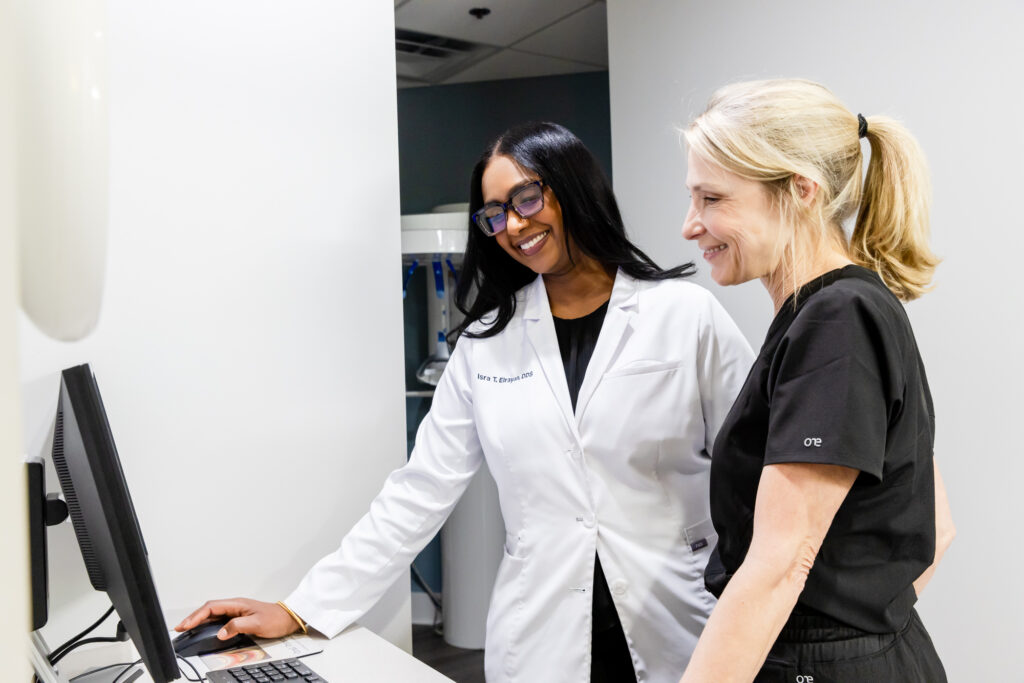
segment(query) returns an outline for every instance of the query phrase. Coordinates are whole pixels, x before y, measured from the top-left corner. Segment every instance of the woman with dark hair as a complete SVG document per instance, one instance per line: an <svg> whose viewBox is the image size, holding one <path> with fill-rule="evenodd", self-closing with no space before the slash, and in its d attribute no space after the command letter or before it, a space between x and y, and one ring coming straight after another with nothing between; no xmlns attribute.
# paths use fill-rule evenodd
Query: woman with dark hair
<svg viewBox="0 0 1024 683"><path fill-rule="evenodd" d="M187 629L216 614L236 617L224 627L225 637L241 632L277 637L307 624L332 637L367 611L435 534L484 460L496 482L506 530L505 546L488 613L485 666L488 681L649 681L673 683L680 677L714 602L701 580L715 536L709 517L707 486L710 445L749 368L753 354L736 327L708 292L683 280L693 264L664 271L628 240L608 181L593 156L569 130L551 123L513 127L488 146L472 173L470 234L456 301L466 317L407 466L393 472L367 514L345 537L339 549L319 562L281 605L239 599L209 602L178 626Z"/></svg>

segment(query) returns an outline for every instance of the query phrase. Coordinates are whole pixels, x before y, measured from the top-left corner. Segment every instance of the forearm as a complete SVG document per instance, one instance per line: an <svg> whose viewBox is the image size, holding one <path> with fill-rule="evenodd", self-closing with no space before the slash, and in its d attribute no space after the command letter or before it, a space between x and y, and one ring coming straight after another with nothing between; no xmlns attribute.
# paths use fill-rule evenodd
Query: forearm
<svg viewBox="0 0 1024 683"><path fill-rule="evenodd" d="M750 682L758 672L799 597L809 565L799 559L789 571L782 571L748 558L732 578L715 608L701 636L681 683L732 682Z"/></svg>
<svg viewBox="0 0 1024 683"><path fill-rule="evenodd" d="M762 472L755 504L753 537L746 557L728 584L706 625L683 678L682 683L750 682L754 679L803 590L808 575L834 516L857 476L856 470L838 466L795 464L767 465Z"/></svg>
<svg viewBox="0 0 1024 683"><path fill-rule="evenodd" d="M936 463L934 471L935 475L935 501L936 543L935 554L933 562L913 583L916 594L920 595L934 574L936 569L944 554L951 544L956 532L953 522L947 494L941 474Z"/></svg>
<svg viewBox="0 0 1024 683"><path fill-rule="evenodd" d="M951 527L947 530L941 531L937 531L935 556L933 562L913 583L915 592L919 597L925 587L930 581L933 576L942 557L950 545L955 534L955 530Z"/></svg>

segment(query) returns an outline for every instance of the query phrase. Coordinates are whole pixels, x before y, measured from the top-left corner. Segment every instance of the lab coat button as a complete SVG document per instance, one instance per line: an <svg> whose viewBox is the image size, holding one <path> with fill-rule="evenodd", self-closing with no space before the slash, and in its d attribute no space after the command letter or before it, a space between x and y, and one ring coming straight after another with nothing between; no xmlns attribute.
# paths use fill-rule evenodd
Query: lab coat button
<svg viewBox="0 0 1024 683"><path fill-rule="evenodd" d="M570 451L570 457L575 461L579 461L581 457L581 450L577 447L573 447Z"/></svg>
<svg viewBox="0 0 1024 683"><path fill-rule="evenodd" d="M582 519L582 522L586 528L593 528L595 524L595 519L593 515L589 514L585 514Z"/></svg>
<svg viewBox="0 0 1024 683"><path fill-rule="evenodd" d="M613 581L611 585L611 589L614 594L620 596L625 594L628 588L628 582L622 579L618 579Z"/></svg>

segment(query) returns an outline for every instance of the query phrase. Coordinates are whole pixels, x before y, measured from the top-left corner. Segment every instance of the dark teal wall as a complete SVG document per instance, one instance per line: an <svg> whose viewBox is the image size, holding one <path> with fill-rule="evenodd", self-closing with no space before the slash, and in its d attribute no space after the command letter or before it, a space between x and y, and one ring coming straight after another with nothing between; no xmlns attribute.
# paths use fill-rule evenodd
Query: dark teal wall
<svg viewBox="0 0 1024 683"><path fill-rule="evenodd" d="M510 126L526 121L545 120L562 124L574 132L601 162L606 173L611 177L611 149L608 80L607 71L574 75L530 78L398 90L401 209L403 214L428 212L435 205L469 201L469 175L488 142Z"/></svg>
<svg viewBox="0 0 1024 683"><path fill-rule="evenodd" d="M545 120L562 124L574 132L601 162L608 177L612 178L608 78L606 72L406 89L398 90L398 104L401 204L402 214L423 213L440 204L469 201L469 174L488 142L510 126L526 121ZM410 282L408 295L404 303L406 383L408 388L425 388L415 380L415 370L427 355L425 298L427 285L425 269L420 267ZM415 565L431 588L440 592L442 588L439 538L435 538L416 559ZM408 446L411 451L417 426L429 408L430 399L406 398Z"/></svg>

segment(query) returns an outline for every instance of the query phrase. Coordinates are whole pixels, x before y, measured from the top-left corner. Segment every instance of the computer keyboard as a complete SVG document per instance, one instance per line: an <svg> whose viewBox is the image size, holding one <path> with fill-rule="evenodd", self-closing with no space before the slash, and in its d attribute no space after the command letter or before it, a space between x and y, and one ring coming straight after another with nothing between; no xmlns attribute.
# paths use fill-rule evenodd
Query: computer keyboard
<svg viewBox="0 0 1024 683"><path fill-rule="evenodd" d="M281 681L292 681L296 683L325 683L327 682L296 658L264 662L211 671L206 674L209 683L277 683Z"/></svg>

